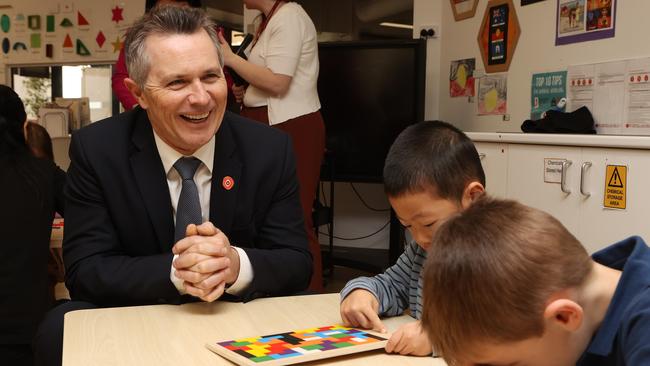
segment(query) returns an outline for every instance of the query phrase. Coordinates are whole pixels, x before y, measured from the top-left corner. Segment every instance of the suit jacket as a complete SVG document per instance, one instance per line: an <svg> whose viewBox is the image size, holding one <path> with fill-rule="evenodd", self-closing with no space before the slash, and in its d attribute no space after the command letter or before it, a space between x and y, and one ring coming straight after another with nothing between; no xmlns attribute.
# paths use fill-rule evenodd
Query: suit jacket
<svg viewBox="0 0 650 366"><path fill-rule="evenodd" d="M145 111L138 107L131 111L93 124L78 131L72 138L66 192L66 222L63 251L66 268L66 284L73 299L87 301L103 306L185 302L198 299L180 295L170 279L174 230L172 206L164 169L154 140L152 128ZM232 245L244 248L254 271L254 280L238 300L248 300L256 297L292 294L307 287L312 269L311 258L303 225L294 157L289 137L279 131L227 112L217 132L210 203L210 221L227 235ZM229 191L224 188L222 182L227 175L233 178L234 185Z"/></svg>
<svg viewBox="0 0 650 366"><path fill-rule="evenodd" d="M65 173L51 161L30 156L26 149L24 157L0 157L0 200L1 204L0 217L0 284L3 294L0 298L0 344L29 344L37 327L51 303L51 298L47 269L52 221L55 210L63 215Z"/></svg>

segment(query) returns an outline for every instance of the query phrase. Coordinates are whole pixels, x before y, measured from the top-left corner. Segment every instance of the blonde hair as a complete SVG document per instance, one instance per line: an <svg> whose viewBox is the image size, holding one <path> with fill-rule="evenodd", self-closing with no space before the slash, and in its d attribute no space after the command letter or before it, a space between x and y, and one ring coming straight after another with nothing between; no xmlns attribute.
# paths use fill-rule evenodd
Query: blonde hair
<svg viewBox="0 0 650 366"><path fill-rule="evenodd" d="M423 276L424 282L423 294L424 298L422 324L434 348L448 364L453 365L480 342L499 343L512 342L543 335L544 329L543 314L548 298L556 291L581 286L592 269L591 258L578 240L557 220L545 212L526 206L515 201L483 197L463 212L452 217L439 227L429 251Z"/></svg>

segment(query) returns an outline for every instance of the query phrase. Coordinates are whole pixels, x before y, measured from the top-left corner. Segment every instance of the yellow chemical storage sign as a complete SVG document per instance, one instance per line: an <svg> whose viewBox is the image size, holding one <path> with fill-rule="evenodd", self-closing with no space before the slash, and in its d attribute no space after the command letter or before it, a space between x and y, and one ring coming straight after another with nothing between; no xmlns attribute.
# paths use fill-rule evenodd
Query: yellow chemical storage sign
<svg viewBox="0 0 650 366"><path fill-rule="evenodd" d="M607 165L606 170L605 188L604 197L604 207L609 208L622 209L626 208L627 168L628 166L616 165Z"/></svg>

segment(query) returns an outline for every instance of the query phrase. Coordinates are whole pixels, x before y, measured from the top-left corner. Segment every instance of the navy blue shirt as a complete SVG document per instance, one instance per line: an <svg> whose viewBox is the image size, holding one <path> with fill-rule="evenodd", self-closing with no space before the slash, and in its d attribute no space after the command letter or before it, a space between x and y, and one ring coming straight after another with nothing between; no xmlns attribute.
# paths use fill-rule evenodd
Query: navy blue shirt
<svg viewBox="0 0 650 366"><path fill-rule="evenodd" d="M625 366L633 366L650 365L650 249L640 237L634 236L614 244L596 253L592 256L595 261L605 266L623 271L611 302L601 325L593 337L590 343L578 362L576 366Z"/></svg>

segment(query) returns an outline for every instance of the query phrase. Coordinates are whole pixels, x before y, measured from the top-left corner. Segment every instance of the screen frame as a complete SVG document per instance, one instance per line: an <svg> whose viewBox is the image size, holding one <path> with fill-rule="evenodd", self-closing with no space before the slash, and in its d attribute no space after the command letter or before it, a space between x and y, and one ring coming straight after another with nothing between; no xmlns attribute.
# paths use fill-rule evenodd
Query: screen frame
<svg viewBox="0 0 650 366"><path fill-rule="evenodd" d="M322 49L329 49L333 48L345 50L349 49L353 51L361 49L370 49L374 50L389 49L412 49L415 55L411 65L405 65L405 67L412 67L414 71L413 92L415 99L412 106L412 113L415 117L411 124L423 121L425 109L424 105L425 101L426 71L426 40L422 39L396 39L391 40L348 41L342 42L319 42L319 56ZM383 183L383 176L382 171L375 175L371 175L362 173L344 172L338 172L336 168L336 159L337 161L336 151L327 151L325 157L324 166L321 172L321 181L346 182L375 183ZM326 131L326 135L328 121L325 119ZM324 104L320 109L327 108ZM319 74L319 87L321 78Z"/></svg>

